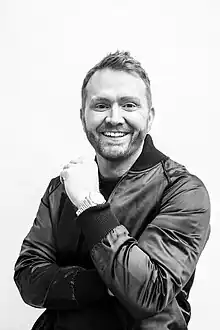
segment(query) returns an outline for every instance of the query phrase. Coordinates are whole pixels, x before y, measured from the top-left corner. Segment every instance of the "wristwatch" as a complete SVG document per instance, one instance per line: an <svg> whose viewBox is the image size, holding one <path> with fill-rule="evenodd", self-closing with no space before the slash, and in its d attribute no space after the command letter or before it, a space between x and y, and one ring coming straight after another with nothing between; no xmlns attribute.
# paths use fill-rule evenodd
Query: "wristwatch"
<svg viewBox="0 0 220 330"><path fill-rule="evenodd" d="M78 216L84 211L88 208L94 206L98 205L102 205L102 204L106 203L106 201L104 197L103 197L101 193L95 192L90 192L88 196L86 196L84 200L80 203L78 210L76 212L77 216Z"/></svg>

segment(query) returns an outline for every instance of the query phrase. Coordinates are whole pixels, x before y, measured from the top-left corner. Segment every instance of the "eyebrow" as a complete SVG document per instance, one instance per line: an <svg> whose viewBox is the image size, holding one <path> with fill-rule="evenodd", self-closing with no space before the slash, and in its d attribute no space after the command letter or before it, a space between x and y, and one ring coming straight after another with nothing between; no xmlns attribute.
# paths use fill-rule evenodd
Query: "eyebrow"
<svg viewBox="0 0 220 330"><path fill-rule="evenodd" d="M138 97L132 96L125 96L118 99L123 102L129 102L134 101L132 102L140 103L140 99Z"/></svg>
<svg viewBox="0 0 220 330"><path fill-rule="evenodd" d="M98 102L112 103L111 102L111 100L105 97L96 97L92 98L90 103L93 105L94 104Z"/></svg>
<svg viewBox="0 0 220 330"><path fill-rule="evenodd" d="M140 103L140 102L139 98L132 96L124 96L122 97L118 97L117 100L119 102L129 102L134 101L132 102ZM112 103L112 100L106 97L103 97L100 96L92 98L90 104L94 105L95 104L98 102L111 103Z"/></svg>

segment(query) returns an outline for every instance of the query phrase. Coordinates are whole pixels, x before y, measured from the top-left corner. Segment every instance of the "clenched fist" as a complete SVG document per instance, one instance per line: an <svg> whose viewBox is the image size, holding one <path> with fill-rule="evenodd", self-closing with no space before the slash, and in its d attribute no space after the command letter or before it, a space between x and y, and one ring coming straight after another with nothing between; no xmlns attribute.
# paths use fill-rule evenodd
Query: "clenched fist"
<svg viewBox="0 0 220 330"><path fill-rule="evenodd" d="M61 180L64 184L66 192L69 198L76 207L78 207L84 199L89 193L94 192L99 192L99 188L98 169L97 165L95 161L86 160L80 157L74 160L71 160L68 164L64 166L62 172L61 170L60 176Z"/></svg>

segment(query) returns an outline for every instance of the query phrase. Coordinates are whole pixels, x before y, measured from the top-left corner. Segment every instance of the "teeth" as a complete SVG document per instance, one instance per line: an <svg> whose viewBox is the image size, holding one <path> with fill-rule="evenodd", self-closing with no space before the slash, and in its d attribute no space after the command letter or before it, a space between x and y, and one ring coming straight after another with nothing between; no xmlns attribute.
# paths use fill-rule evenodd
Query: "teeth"
<svg viewBox="0 0 220 330"><path fill-rule="evenodd" d="M126 133L120 132L105 132L102 134L108 137L121 137L126 135Z"/></svg>

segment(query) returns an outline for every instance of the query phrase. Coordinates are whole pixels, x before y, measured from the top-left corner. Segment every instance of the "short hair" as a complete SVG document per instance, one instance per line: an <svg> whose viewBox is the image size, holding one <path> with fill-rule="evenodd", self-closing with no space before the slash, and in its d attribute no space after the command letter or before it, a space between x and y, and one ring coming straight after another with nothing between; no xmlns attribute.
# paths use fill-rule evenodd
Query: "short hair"
<svg viewBox="0 0 220 330"><path fill-rule="evenodd" d="M83 81L81 92L82 104L82 109L84 109L86 101L87 93L86 87L89 81L96 71L98 71L107 68L118 71L122 71L130 73L136 73L144 82L146 86L146 96L149 108L153 107L152 106L152 98L150 84L150 80L147 74L139 62L132 57L128 51L117 51L114 53L110 53L106 56L98 63L92 68L88 72L85 77Z"/></svg>

